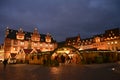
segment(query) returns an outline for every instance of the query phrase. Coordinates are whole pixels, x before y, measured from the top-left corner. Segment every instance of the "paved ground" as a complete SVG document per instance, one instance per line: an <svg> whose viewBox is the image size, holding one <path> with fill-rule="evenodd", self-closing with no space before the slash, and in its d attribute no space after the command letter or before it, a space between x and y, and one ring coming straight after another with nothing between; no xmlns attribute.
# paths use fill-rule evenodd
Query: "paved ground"
<svg viewBox="0 0 120 80"><path fill-rule="evenodd" d="M12 65L7 65L6 69L4 70L3 71L3 66L4 65L0 64L0 80L120 80L120 64L114 63L110 63L108 64L101 64L85 65L63 65L63 64L58 67L48 67L37 65L20 64Z"/></svg>

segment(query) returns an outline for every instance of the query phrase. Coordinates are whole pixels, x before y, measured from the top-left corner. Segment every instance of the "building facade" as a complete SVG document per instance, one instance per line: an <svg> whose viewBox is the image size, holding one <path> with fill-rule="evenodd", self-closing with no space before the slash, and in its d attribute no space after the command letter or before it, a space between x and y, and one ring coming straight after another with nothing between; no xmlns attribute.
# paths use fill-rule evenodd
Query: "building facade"
<svg viewBox="0 0 120 80"><path fill-rule="evenodd" d="M38 50L37 51L39 50L41 52L53 51L56 47L57 49L57 43L49 33L45 34L39 34L39 33L36 27L33 32L27 32L22 30L24 29L20 28L19 30L15 30L7 28L6 31L4 43L4 50L5 58L9 59L10 58L16 58L16 54L17 55L17 57L21 58L23 57L21 53L21 55L20 54L20 53L23 49L32 50L30 49L34 50ZM18 55L20 55L19 57Z"/></svg>
<svg viewBox="0 0 120 80"><path fill-rule="evenodd" d="M1 63L4 59L4 45L2 43L0 46L0 61Z"/></svg>
<svg viewBox="0 0 120 80"><path fill-rule="evenodd" d="M116 51L120 50L120 29L119 28L115 28L113 29L107 30L102 34L96 35L92 37L84 39L81 39L80 36L81 35L79 35L75 37L71 37L66 39L66 41L65 45L72 46L80 50L107 50Z"/></svg>

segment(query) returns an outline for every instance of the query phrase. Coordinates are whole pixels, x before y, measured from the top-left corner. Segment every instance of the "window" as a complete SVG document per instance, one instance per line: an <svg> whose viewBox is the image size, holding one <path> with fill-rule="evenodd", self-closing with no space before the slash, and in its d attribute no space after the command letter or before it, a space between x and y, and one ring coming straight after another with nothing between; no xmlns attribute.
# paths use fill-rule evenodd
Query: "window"
<svg viewBox="0 0 120 80"><path fill-rule="evenodd" d="M51 43L50 47L54 46L52 45Z"/></svg>
<svg viewBox="0 0 120 80"><path fill-rule="evenodd" d="M14 51L17 51L17 48L13 48Z"/></svg>
<svg viewBox="0 0 120 80"><path fill-rule="evenodd" d="M37 43L34 43L34 46L37 46Z"/></svg>
<svg viewBox="0 0 120 80"><path fill-rule="evenodd" d="M109 36L108 38L107 36L107 40L110 40Z"/></svg>
<svg viewBox="0 0 120 80"><path fill-rule="evenodd" d="M113 44L113 42L110 43Z"/></svg>
<svg viewBox="0 0 120 80"><path fill-rule="evenodd" d="M111 36L111 34L108 35Z"/></svg>
<svg viewBox="0 0 120 80"><path fill-rule="evenodd" d="M46 47L48 47L48 44L46 44Z"/></svg>
<svg viewBox="0 0 120 80"><path fill-rule="evenodd" d="M117 41L115 41L115 44L117 44Z"/></svg>
<svg viewBox="0 0 120 80"><path fill-rule="evenodd" d="M51 38L46 38L46 42L51 42Z"/></svg>
<svg viewBox="0 0 120 80"><path fill-rule="evenodd" d="M96 42L100 42L100 38L96 38L96 40L95 38Z"/></svg>
<svg viewBox="0 0 120 80"><path fill-rule="evenodd" d="M19 43L22 45L24 45L24 42Z"/></svg>
<svg viewBox="0 0 120 80"><path fill-rule="evenodd" d="M42 46L42 44L39 45Z"/></svg>

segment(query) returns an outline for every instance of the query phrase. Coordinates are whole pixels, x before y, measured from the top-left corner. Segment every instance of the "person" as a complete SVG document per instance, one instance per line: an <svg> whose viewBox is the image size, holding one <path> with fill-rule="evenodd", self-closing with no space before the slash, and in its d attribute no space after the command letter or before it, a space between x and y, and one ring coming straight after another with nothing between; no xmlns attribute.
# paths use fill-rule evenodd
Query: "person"
<svg viewBox="0 0 120 80"><path fill-rule="evenodd" d="M8 59L5 59L3 62L4 67L4 71L6 68L6 64L7 66Z"/></svg>

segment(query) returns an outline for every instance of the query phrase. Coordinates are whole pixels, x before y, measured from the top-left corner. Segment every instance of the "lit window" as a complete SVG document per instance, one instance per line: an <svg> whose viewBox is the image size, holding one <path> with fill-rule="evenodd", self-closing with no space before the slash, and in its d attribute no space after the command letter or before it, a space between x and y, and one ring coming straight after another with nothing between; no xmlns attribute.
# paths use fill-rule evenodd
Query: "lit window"
<svg viewBox="0 0 120 80"><path fill-rule="evenodd" d="M14 50L15 52L15 47Z"/></svg>
<svg viewBox="0 0 120 80"><path fill-rule="evenodd" d="M24 45L24 42L19 43L22 45Z"/></svg>
<svg viewBox="0 0 120 80"><path fill-rule="evenodd" d="M37 43L34 43L34 46L37 46Z"/></svg>
<svg viewBox="0 0 120 80"><path fill-rule="evenodd" d="M113 42L110 43L113 44Z"/></svg>
<svg viewBox="0 0 120 80"><path fill-rule="evenodd" d="M52 45L49 46L52 47Z"/></svg>
<svg viewBox="0 0 120 80"><path fill-rule="evenodd" d="M114 38L117 38L115 35Z"/></svg>
<svg viewBox="0 0 120 80"><path fill-rule="evenodd" d="M110 44L109 42L108 44Z"/></svg>
<svg viewBox="0 0 120 80"><path fill-rule="evenodd" d="M48 46L48 44L45 45Z"/></svg>
<svg viewBox="0 0 120 80"><path fill-rule="evenodd" d="M115 41L115 44L117 44L117 41Z"/></svg>
<svg viewBox="0 0 120 80"><path fill-rule="evenodd" d="M42 44L39 45L42 46Z"/></svg>
<svg viewBox="0 0 120 80"><path fill-rule="evenodd" d="M109 37L106 39L109 40Z"/></svg>

